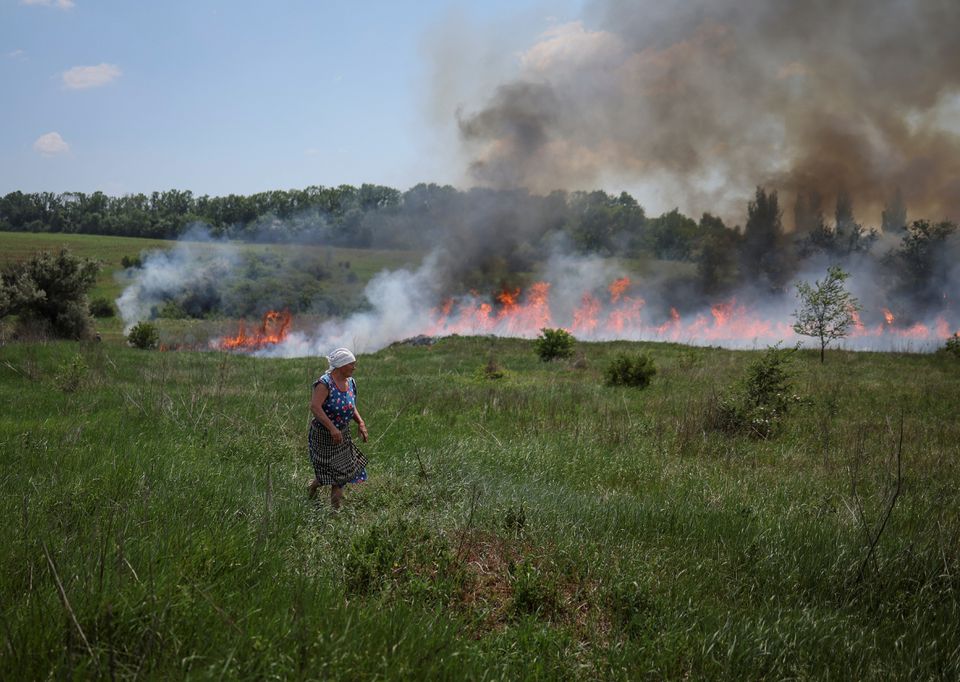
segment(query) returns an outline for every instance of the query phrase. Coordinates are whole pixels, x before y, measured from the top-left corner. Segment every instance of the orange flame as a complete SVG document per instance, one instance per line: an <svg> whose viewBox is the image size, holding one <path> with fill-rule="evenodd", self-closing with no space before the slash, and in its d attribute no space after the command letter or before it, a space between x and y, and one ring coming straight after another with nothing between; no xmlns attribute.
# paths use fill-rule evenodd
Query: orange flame
<svg viewBox="0 0 960 682"><path fill-rule="evenodd" d="M611 303L616 303L621 297L627 288L630 286L631 282L628 277L622 277L617 279L609 285L608 289L611 295Z"/></svg>
<svg viewBox="0 0 960 682"><path fill-rule="evenodd" d="M457 334L493 334L534 338L542 327L561 326L582 339L605 340L617 338L678 341L683 343L752 344L799 340L785 314L782 319L766 319L733 298L715 303L706 312L684 316L675 308L670 308L667 320L648 312L643 297L627 294L631 281L626 277L615 280L607 288L610 298L606 301L594 292L582 293L579 304L570 310L570 317L555 320L550 303L550 283L537 282L526 291L517 289L501 291L485 302L474 292L462 299L449 299L432 312L432 323L423 332L434 335ZM882 309L886 322L867 327L857 310L851 310L853 322L849 335L851 339L885 338L924 341L942 340L950 335L951 325L942 317L932 324L917 323L910 326L896 326L897 320L888 309Z"/></svg>
<svg viewBox="0 0 960 682"><path fill-rule="evenodd" d="M216 345L219 350L256 350L282 342L288 335L292 321L292 316L289 311L275 311L271 310L265 314L259 327L247 332L245 322L240 320L238 332L235 336L222 338Z"/></svg>
<svg viewBox="0 0 960 682"><path fill-rule="evenodd" d="M504 290L496 296L496 300L505 308L511 308L517 305L517 301L520 295L521 290L518 288L512 291Z"/></svg>

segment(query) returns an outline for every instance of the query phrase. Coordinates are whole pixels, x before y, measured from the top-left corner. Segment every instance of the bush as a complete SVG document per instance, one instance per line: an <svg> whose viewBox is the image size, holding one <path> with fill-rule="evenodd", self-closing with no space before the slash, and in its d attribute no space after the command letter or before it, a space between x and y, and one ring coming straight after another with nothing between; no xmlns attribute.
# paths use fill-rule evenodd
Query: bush
<svg viewBox="0 0 960 682"><path fill-rule="evenodd" d="M744 378L730 388L718 401L713 418L713 425L717 430L735 434L740 433L761 438L768 438L775 434L792 405L800 400L792 391L793 376L789 367L795 347L786 350L776 346L768 348L765 354L748 366Z"/></svg>
<svg viewBox="0 0 960 682"><path fill-rule="evenodd" d="M126 255L121 258L121 266L126 269L127 268L138 268L142 267L142 261L140 256L135 256L131 257Z"/></svg>
<svg viewBox="0 0 960 682"><path fill-rule="evenodd" d="M944 347L940 350L944 353L952 356L955 358L960 359L960 332L956 332L946 340Z"/></svg>
<svg viewBox="0 0 960 682"><path fill-rule="evenodd" d="M76 256L64 249L56 254L42 252L23 262L9 266L0 278L0 316L15 314L23 321L44 321L56 337L79 339L91 336L91 320L89 316L86 294L93 285L100 268L99 262Z"/></svg>
<svg viewBox="0 0 960 682"><path fill-rule="evenodd" d="M105 318L114 317L116 313L113 303L108 298L100 297L91 301L89 305L89 311L92 316L98 318Z"/></svg>
<svg viewBox="0 0 960 682"><path fill-rule="evenodd" d="M625 353L619 353L605 370L606 383L613 386L630 386L642 388L646 388L657 371L651 358L645 354L632 355Z"/></svg>
<svg viewBox="0 0 960 682"><path fill-rule="evenodd" d="M140 321L132 328L127 336L128 343L134 347L148 350L157 348L159 345L159 333L156 326L148 322Z"/></svg>
<svg viewBox="0 0 960 682"><path fill-rule="evenodd" d="M82 355L76 353L71 360L59 366L55 379L58 386L63 392L72 393L78 390L82 384L88 371L88 367Z"/></svg>
<svg viewBox="0 0 960 682"><path fill-rule="evenodd" d="M535 351L542 361L546 362L556 359L568 358L572 356L574 351L575 338L568 332L562 329L556 329L542 328L541 335L537 337L534 347Z"/></svg>
<svg viewBox="0 0 960 682"><path fill-rule="evenodd" d="M477 377L482 380L498 380L505 377L506 373L502 366L497 363L495 359L491 357L485 365L477 370Z"/></svg>

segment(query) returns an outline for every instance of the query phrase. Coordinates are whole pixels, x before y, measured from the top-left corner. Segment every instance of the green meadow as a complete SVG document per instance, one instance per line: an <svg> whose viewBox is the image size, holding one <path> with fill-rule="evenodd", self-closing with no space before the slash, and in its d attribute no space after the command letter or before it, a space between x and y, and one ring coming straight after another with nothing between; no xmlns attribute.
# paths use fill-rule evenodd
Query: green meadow
<svg viewBox="0 0 960 682"><path fill-rule="evenodd" d="M307 500L304 485L312 474L306 454L309 385L325 364L321 358L282 360L204 352L147 352L112 343L8 343L0 348L0 511L2 515L0 675L4 679L88 678L365 679L956 679L960 673L960 474L958 470L960 362L946 355L829 352L823 366L814 352L798 352L793 364L798 400L777 434L767 440L721 434L709 428L711 410L759 352L624 342L579 344L576 360L540 363L529 340L452 337L428 347L396 345L358 359L359 405L370 429L370 481L348 491L343 511L333 514L326 499ZM603 369L622 350L647 352L659 372L646 390L604 386ZM491 359L504 376L487 373Z"/></svg>
<svg viewBox="0 0 960 682"><path fill-rule="evenodd" d="M350 309L363 306L363 285L381 270L415 267L420 262L421 254L413 251L361 249L295 244L262 244L230 242L241 255L258 256L282 267L295 258L298 266L324 270L326 277L314 283L312 295L340 301ZM176 241L125 237L54 233L0 232L0 268L10 263L26 260L40 251L56 252L64 248L79 256L96 259L102 264L96 284L88 294L89 299L103 298L114 302L132 280L124 271L122 259L135 260L152 251L174 249ZM206 319L165 319L158 323L163 342L168 345L187 344L205 345L208 338L237 333L237 320L221 315L214 315ZM119 316L97 319L95 327L105 341L122 343L124 323ZM306 329L314 329L319 318L315 315L297 315L297 324ZM212 254L221 246L205 242L189 242L191 247L201 253L206 251ZM0 339L5 330L0 325Z"/></svg>

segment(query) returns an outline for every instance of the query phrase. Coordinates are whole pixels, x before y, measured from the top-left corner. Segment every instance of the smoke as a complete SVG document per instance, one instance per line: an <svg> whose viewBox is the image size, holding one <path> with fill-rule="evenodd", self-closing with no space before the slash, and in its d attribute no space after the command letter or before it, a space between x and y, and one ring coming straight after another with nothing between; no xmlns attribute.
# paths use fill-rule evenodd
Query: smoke
<svg viewBox="0 0 960 682"><path fill-rule="evenodd" d="M427 257L417 270L382 271L371 279L363 292L372 309L355 313L343 319L335 318L324 322L312 333L294 332L283 342L260 352L261 355L273 357L297 357L326 355L336 347L349 347L357 353L374 352L396 341L421 333L428 318L436 296L438 254L434 252Z"/></svg>
<svg viewBox="0 0 960 682"><path fill-rule="evenodd" d="M231 242L212 238L207 227L198 224L191 227L170 250L155 250L144 253L142 267L128 269L121 275L122 279L129 282L116 302L124 323L126 334L137 322L151 319L156 316L157 308L189 291L191 302L199 310L206 310L216 306L220 296L219 286L225 276L235 268L239 261L239 248Z"/></svg>
<svg viewBox="0 0 960 682"><path fill-rule="evenodd" d="M898 186L911 210L936 218L960 216L960 137L955 122L960 83L960 3L937 0L691 0L597 0L589 4L582 20L552 28L520 56L520 75L500 84L479 109L460 113L459 124L474 181L493 187L526 187L536 191L597 186L598 182L654 182L671 203L693 214L708 210L730 216L757 184L779 189L788 202L799 192L815 191L829 198L844 190L855 196L861 212L877 217Z"/></svg>

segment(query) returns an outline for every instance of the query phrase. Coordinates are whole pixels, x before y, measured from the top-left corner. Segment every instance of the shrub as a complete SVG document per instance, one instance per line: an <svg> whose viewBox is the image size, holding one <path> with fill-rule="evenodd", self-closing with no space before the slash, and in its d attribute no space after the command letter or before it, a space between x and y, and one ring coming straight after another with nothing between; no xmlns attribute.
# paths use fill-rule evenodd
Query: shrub
<svg viewBox="0 0 960 682"><path fill-rule="evenodd" d="M148 322L140 321L132 328L127 336L128 343L134 347L148 350L157 348L159 345L159 333L156 326Z"/></svg>
<svg viewBox="0 0 960 682"><path fill-rule="evenodd" d="M114 317L116 312L113 303L108 299L103 297L99 297L92 300L89 305L89 311L92 316L98 318L105 318Z"/></svg>
<svg viewBox="0 0 960 682"><path fill-rule="evenodd" d="M81 354L76 354L67 362L59 366L55 379L58 386L63 392L72 393L78 390L83 382L88 371L88 367Z"/></svg>
<svg viewBox="0 0 960 682"><path fill-rule="evenodd" d="M160 318L169 319L188 319L190 316L184 309L181 303L174 299L168 300L156 310L156 316Z"/></svg>
<svg viewBox="0 0 960 682"><path fill-rule="evenodd" d="M93 285L100 267L99 262L76 256L64 249L55 254L42 252L23 262L9 266L0 278L0 316L15 314L25 321L42 320L49 324L50 331L58 337L79 339L91 336L91 322L88 312L86 294Z"/></svg>
<svg viewBox="0 0 960 682"><path fill-rule="evenodd" d="M131 257L126 255L121 258L121 264L123 268L138 268L142 267L142 261L140 256L135 256Z"/></svg>
<svg viewBox="0 0 960 682"><path fill-rule="evenodd" d="M791 393L793 377L789 365L796 347L785 349L775 346L769 348L763 355L748 366L743 378L728 389L718 402L713 417L713 428L729 433L741 433L760 438L767 438L775 434L792 405L800 399Z"/></svg>
<svg viewBox="0 0 960 682"><path fill-rule="evenodd" d="M477 370L477 377L483 380L498 380L505 377L506 373L502 366L501 367L492 356L485 365Z"/></svg>
<svg viewBox="0 0 960 682"><path fill-rule="evenodd" d="M568 332L562 329L555 329L543 328L540 335L536 339L534 347L535 351L542 361L547 362L556 359L568 358L572 356L574 351L575 338Z"/></svg>
<svg viewBox="0 0 960 682"><path fill-rule="evenodd" d="M643 388L649 385L657 370L651 358L645 354L632 355L625 353L619 353L605 370L606 383L615 386L631 386Z"/></svg>
<svg viewBox="0 0 960 682"><path fill-rule="evenodd" d="M956 358L960 359L960 332L955 332L952 336L947 339L944 346L941 351Z"/></svg>

